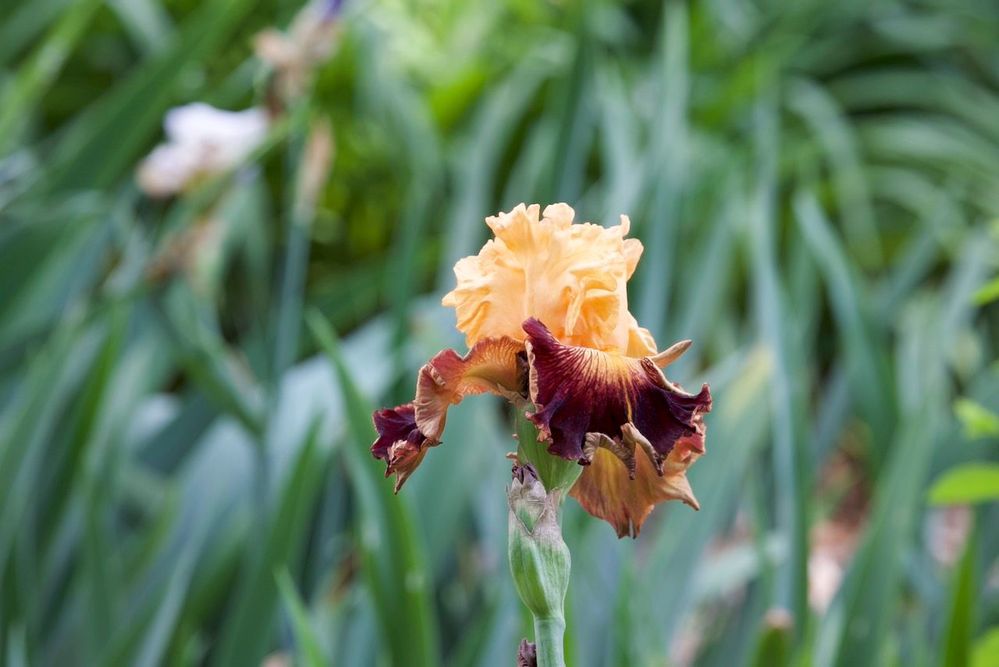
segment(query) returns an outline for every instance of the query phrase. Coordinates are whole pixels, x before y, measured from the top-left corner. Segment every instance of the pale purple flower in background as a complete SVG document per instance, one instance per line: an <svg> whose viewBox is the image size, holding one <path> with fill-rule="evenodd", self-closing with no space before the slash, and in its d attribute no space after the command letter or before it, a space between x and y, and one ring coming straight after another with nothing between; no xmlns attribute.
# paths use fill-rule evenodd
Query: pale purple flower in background
<svg viewBox="0 0 999 667"><path fill-rule="evenodd" d="M255 37L254 46L257 56L275 71L278 92L286 101L301 95L308 87L317 68L331 56L336 46L339 29L339 17L343 4L342 0L324 0L320 2L312 2L305 4L295 17L287 31L271 28L260 33Z"/></svg>
<svg viewBox="0 0 999 667"><path fill-rule="evenodd" d="M325 0L322 4L322 12L324 20L331 20L337 18L340 14L346 1L342 0Z"/></svg>

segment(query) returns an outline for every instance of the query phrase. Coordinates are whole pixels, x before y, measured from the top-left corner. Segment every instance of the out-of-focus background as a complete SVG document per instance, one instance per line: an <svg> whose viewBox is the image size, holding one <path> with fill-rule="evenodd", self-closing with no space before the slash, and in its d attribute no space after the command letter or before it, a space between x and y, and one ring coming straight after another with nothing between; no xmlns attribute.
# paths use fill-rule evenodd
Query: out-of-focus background
<svg viewBox="0 0 999 667"><path fill-rule="evenodd" d="M488 234L482 218L522 202L570 202L582 219L611 224L627 212L646 252L630 288L631 309L662 345L690 337L696 344L670 375L690 387L710 381L715 398L705 455L690 472L702 509L661 505L634 542L567 502L564 524L574 563L568 605L568 662L578 666L669 665L999 665L998 458L999 445L999 6L987 0L779 1L326 0L304 10L298 0L7 0L0 7L0 664L12 666L510 665L530 626L512 588L505 558L510 415L489 396L453 408L445 439L397 497L370 454L370 409L410 399L419 365L443 346L464 349L451 312L438 304L457 258L477 251Z"/></svg>

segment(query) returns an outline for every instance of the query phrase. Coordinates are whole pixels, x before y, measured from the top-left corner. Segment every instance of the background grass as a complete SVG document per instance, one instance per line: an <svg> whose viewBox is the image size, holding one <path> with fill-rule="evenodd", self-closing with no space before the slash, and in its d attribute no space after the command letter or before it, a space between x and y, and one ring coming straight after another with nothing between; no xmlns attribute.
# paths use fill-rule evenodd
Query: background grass
<svg viewBox="0 0 999 667"><path fill-rule="evenodd" d="M510 417L488 398L453 409L446 439L398 497L369 453L371 407L408 400L418 365L441 347L463 345L438 297L452 285L451 265L485 241L484 217L522 202L570 201L582 218L608 223L627 212L647 250L630 290L633 311L663 346L682 337L697 341L674 373L688 386L709 380L715 396L707 450L690 475L703 510L662 506L633 543L568 503L564 532L574 556L567 655L571 665L999 665L995 464L999 441L999 282L999 10L987 0L679 2L396 0L347 2L337 54L319 71L314 89L247 166L176 201L151 202L133 184L134 165L159 139L166 109L196 99L234 110L260 102L267 78L250 45L256 31L289 24L299 0L9 0L0 7L0 665L256 665L269 655L303 665L509 665L528 624L510 584L505 555ZM336 164L315 208L295 207L305 137L319 119L329 119L336 137ZM808 571L832 528L845 552L843 584L828 607L808 603L819 582ZM947 540L960 511L933 509L934 503L972 505L970 539Z"/></svg>

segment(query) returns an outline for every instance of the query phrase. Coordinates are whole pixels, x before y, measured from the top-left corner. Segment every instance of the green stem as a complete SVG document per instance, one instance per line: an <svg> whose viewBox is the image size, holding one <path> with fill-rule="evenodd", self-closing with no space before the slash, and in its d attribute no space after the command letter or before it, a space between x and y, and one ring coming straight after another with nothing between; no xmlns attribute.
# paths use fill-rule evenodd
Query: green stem
<svg viewBox="0 0 999 667"><path fill-rule="evenodd" d="M564 648L565 621L563 617L542 618L534 617L535 639L538 667L565 667Z"/></svg>

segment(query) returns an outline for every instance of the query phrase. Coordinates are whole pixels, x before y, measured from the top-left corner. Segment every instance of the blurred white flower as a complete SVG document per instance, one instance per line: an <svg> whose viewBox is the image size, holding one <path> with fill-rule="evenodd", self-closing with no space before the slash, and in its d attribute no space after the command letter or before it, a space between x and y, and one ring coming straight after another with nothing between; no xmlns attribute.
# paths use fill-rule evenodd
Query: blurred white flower
<svg viewBox="0 0 999 667"><path fill-rule="evenodd" d="M137 181L142 190L154 197L167 197L183 191L204 178L226 172L240 163L263 142L268 128L268 119L265 110L256 108L235 112L218 109L203 103L193 103L172 109L165 115L164 126L167 142L159 145L140 163L137 173Z"/></svg>

